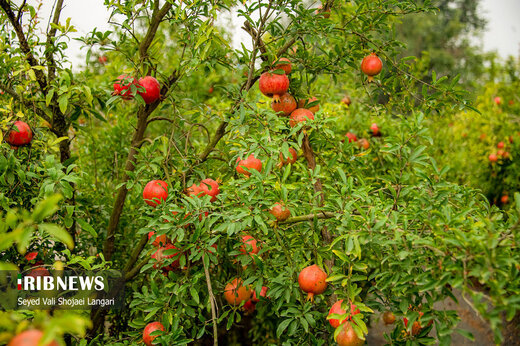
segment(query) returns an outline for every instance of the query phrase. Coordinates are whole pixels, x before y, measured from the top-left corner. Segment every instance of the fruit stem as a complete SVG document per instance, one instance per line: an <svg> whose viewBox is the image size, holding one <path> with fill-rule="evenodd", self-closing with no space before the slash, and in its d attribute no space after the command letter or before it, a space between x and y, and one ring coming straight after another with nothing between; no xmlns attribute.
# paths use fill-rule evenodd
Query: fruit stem
<svg viewBox="0 0 520 346"><path fill-rule="evenodd" d="M275 103L279 103L281 102L280 97L280 95L273 95L273 102Z"/></svg>

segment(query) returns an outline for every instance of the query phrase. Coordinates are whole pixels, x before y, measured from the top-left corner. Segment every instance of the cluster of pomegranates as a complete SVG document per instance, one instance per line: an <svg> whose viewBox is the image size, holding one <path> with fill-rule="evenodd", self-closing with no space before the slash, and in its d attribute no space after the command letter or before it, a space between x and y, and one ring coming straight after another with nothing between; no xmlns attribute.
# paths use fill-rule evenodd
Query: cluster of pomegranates
<svg viewBox="0 0 520 346"><path fill-rule="evenodd" d="M497 149L498 149L496 153L491 153L488 157L488 159L492 164L495 163L500 159L507 160L511 158L511 156L509 152L505 150L505 143L501 140L497 145ZM513 140L511 136L508 138L511 144Z"/></svg>
<svg viewBox="0 0 520 346"><path fill-rule="evenodd" d="M367 138L362 138L358 140L357 136L353 133L348 131L345 135L345 136L350 144L351 143L357 142L358 147L363 149L365 150L369 149L370 145L370 143ZM372 123L370 127L370 131L372 136L374 137L378 137L382 135L378 126L376 123Z"/></svg>
<svg viewBox="0 0 520 346"><path fill-rule="evenodd" d="M30 127L26 122L20 121L15 121L8 132L5 139L7 143L11 145L14 149L22 146L27 145L32 141L33 137L33 133Z"/></svg>
<svg viewBox="0 0 520 346"><path fill-rule="evenodd" d="M133 99L134 97L132 87L133 85L138 94L142 97L146 104L151 104L155 102L160 99L160 85L156 78L151 76L147 76L140 78L137 82L134 77L124 74L118 77L116 82L113 85L114 93L113 91L112 95L120 95L125 100Z"/></svg>

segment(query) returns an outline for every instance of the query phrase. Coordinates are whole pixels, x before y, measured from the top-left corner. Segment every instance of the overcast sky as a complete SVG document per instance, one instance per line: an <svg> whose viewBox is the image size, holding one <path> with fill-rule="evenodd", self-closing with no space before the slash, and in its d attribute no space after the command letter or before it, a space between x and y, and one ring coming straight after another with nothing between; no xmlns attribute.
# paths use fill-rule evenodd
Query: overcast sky
<svg viewBox="0 0 520 346"><path fill-rule="evenodd" d="M481 11L483 15L488 21L488 27L481 40L485 50L495 50L503 57L510 55L518 56L520 53L520 0L481 0ZM78 31L77 36L83 36L95 27L101 30L107 30L110 28L107 23L109 14L103 4L104 0L65 0L65 7L61 17L63 22L67 17L71 17L72 24L75 25ZM80 44L72 40L69 44L69 53L74 65L84 62L84 57L86 50L79 50ZM44 6L41 14L42 22L46 23L54 0L43 0ZM244 36L239 29L239 24L235 28L238 34L234 41L235 47L239 47L240 41ZM29 1L33 3L37 0Z"/></svg>

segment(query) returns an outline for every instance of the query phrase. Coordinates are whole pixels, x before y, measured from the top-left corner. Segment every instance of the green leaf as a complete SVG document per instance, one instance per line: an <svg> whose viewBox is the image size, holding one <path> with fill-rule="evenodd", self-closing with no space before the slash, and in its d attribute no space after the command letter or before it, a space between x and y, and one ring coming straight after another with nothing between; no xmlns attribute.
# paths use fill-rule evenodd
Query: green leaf
<svg viewBox="0 0 520 346"><path fill-rule="evenodd" d="M69 249L73 249L74 245L73 240L71 236L65 229L60 226L54 224L44 223L39 225L38 226L39 230L45 233L47 233L58 240L66 244Z"/></svg>

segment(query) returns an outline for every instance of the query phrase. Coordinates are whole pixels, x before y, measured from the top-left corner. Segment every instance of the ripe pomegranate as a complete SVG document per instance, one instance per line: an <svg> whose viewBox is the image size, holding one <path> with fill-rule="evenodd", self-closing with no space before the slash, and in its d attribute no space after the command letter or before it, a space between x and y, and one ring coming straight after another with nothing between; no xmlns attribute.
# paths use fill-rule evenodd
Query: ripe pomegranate
<svg viewBox="0 0 520 346"><path fill-rule="evenodd" d="M342 320L341 322L337 319L330 319L328 320L331 326L335 328L344 323L348 320L351 320L352 316L360 313L360 312L359 308L358 310L355 304L351 304L350 315L350 316ZM333 314L337 314L341 315L346 314L346 310L342 309L341 305L342 305L343 300L340 300L335 303L334 303L329 311L329 315Z"/></svg>
<svg viewBox="0 0 520 346"><path fill-rule="evenodd" d="M290 118L290 122L289 122L291 127L295 127L298 123L307 121L308 120L314 120L314 115L310 110L303 108L298 108L291 113Z"/></svg>
<svg viewBox="0 0 520 346"><path fill-rule="evenodd" d="M371 53L371 54L367 56L362 60L361 67L362 72L368 76L367 81L368 79L368 83L373 82L374 78L373 77L381 72L382 68L382 62L380 58L374 53Z"/></svg>
<svg viewBox="0 0 520 346"><path fill-rule="evenodd" d="M419 313L418 311L419 316L418 320L415 321L412 326L412 335L414 335L414 336L420 333L422 329L420 322L421 317L425 314L424 313L419 311ZM405 328L407 328L408 323L408 319L405 317L404 316L403 320ZM433 322L434 321L429 321L431 322L427 325L431 325Z"/></svg>
<svg viewBox="0 0 520 346"><path fill-rule="evenodd" d="M17 335L9 341L8 346L35 346L40 345L40 341L43 337L43 332L39 330L35 329L31 329L23 332ZM59 346L59 344L54 340L46 344L46 346Z"/></svg>
<svg viewBox="0 0 520 346"><path fill-rule="evenodd" d="M241 245L240 250L241 253L245 255L246 254L250 254L248 255L254 254L258 254L259 250L260 250L257 245L257 240L253 237L249 235L245 235L243 236L242 237L242 241L243 245ZM251 249L250 251L248 250Z"/></svg>
<svg viewBox="0 0 520 346"><path fill-rule="evenodd" d="M266 298L267 296L268 287L264 286L262 286L260 293L260 297L262 297ZM261 300L257 297L256 292L257 291L253 291L253 294L251 300L255 303L259 302Z"/></svg>
<svg viewBox="0 0 520 346"><path fill-rule="evenodd" d="M250 299L245 302L242 308L246 313L247 314L251 314L255 311L256 307L256 304Z"/></svg>
<svg viewBox="0 0 520 346"><path fill-rule="evenodd" d="M237 163L236 171L239 173L244 175L248 177L252 174L251 173L250 171L254 169L258 171L259 172L261 172L262 168L262 164L261 160L257 159L252 153L247 159L242 160L241 158L237 158L236 164ZM245 170L248 169L249 171Z"/></svg>
<svg viewBox="0 0 520 346"><path fill-rule="evenodd" d="M505 143L501 141L497 144L497 148L499 149L503 149L505 147Z"/></svg>
<svg viewBox="0 0 520 346"><path fill-rule="evenodd" d="M289 156L286 160L284 157L282 153L280 151L279 157L280 155L280 160L279 167L280 167L287 164L293 164L296 162L297 158L297 153L295 149L293 148L289 148L290 158Z"/></svg>
<svg viewBox="0 0 520 346"><path fill-rule="evenodd" d="M27 261L29 261L33 260L37 257L38 253L39 252L30 252L28 253L24 256Z"/></svg>
<svg viewBox="0 0 520 346"><path fill-rule="evenodd" d="M147 346L151 346L154 339L158 337L158 335L151 336L150 334L153 332L158 330L165 331L165 329L161 322L152 322L148 324L144 327L143 334L143 341Z"/></svg>
<svg viewBox="0 0 520 346"><path fill-rule="evenodd" d="M271 209L270 208L270 213L275 217L277 221L281 222L286 220L290 217L291 213L290 211L284 204L280 203L275 203Z"/></svg>
<svg viewBox="0 0 520 346"><path fill-rule="evenodd" d="M243 282L240 278L236 278L226 285L224 292L224 297L226 301L230 304L235 306L239 305L243 302L248 301L251 297L252 292L250 288L243 286Z"/></svg>
<svg viewBox="0 0 520 346"><path fill-rule="evenodd" d="M313 114L319 111L320 107L319 104L314 105L310 107L309 106L310 104L315 102L319 100L315 97L312 97L306 100L304 99L300 99L298 102L298 108L302 108L307 109L313 113Z"/></svg>
<svg viewBox="0 0 520 346"><path fill-rule="evenodd" d="M212 86L208 89L208 93L210 94L213 93L214 89L214 87Z"/></svg>
<svg viewBox="0 0 520 346"><path fill-rule="evenodd" d="M496 154L490 154L488 157L489 161L492 163L494 163L498 161L498 158Z"/></svg>
<svg viewBox="0 0 520 346"><path fill-rule="evenodd" d="M217 199L216 197L220 192L219 187L219 183L211 178L208 178L203 180L200 184L200 187L203 192L207 195L211 196L211 200L209 201L213 202Z"/></svg>
<svg viewBox="0 0 520 346"><path fill-rule="evenodd" d="M189 187L186 191L189 197L190 196L191 198L196 197L200 197L204 196L205 192L203 190L200 185L193 184L193 185Z"/></svg>
<svg viewBox="0 0 520 346"><path fill-rule="evenodd" d="M496 105L500 105L502 102L501 97L498 96L494 98L494 101Z"/></svg>
<svg viewBox="0 0 520 346"><path fill-rule="evenodd" d="M349 132L345 135L348 139L349 144L350 143L355 142L357 142L357 136L354 134L350 132Z"/></svg>
<svg viewBox="0 0 520 346"><path fill-rule="evenodd" d="M300 287L304 292L308 293L307 299L313 301L315 294L321 294L326 290L327 286L326 277L327 279L327 274L320 268L316 265L312 265L303 269L300 273L298 278L298 282Z"/></svg>
<svg viewBox="0 0 520 346"><path fill-rule="evenodd" d="M28 272L27 276L30 276L35 278L40 277L49 276L51 275L49 271L46 268L42 267L37 267L32 269Z"/></svg>
<svg viewBox="0 0 520 346"><path fill-rule="evenodd" d="M351 324L353 322L347 322L342 325L341 329L336 338L336 342L337 342L339 346L360 346L364 345L365 341L365 340L359 338L353 328Z"/></svg>
<svg viewBox="0 0 520 346"><path fill-rule="evenodd" d="M509 201L509 197L506 193L506 195L503 195L501 198L501 203L503 204L507 204Z"/></svg>
<svg viewBox="0 0 520 346"><path fill-rule="evenodd" d="M293 96L288 93L284 93L280 98L280 102L271 102L271 108L280 116L289 116L297 107L296 101Z"/></svg>
<svg viewBox="0 0 520 346"><path fill-rule="evenodd" d="M280 102L280 96L287 92L289 85L289 80L286 74L277 74L268 72L264 72L260 77L259 82L259 88L262 93L267 96L273 98L273 102Z"/></svg>
<svg viewBox="0 0 520 346"><path fill-rule="evenodd" d="M125 74L121 74L123 75L118 76L116 81L113 85L114 93L113 91L112 95L118 95L122 96L124 100L132 99L134 96L131 89L131 85L135 85L135 79L131 76Z"/></svg>
<svg viewBox="0 0 520 346"><path fill-rule="evenodd" d="M507 151L506 150L503 154L503 158L506 159L510 159L510 153Z"/></svg>
<svg viewBox="0 0 520 346"><path fill-rule="evenodd" d="M499 157L503 157L503 156L505 152L504 150L498 150L497 152L497 156Z"/></svg>
<svg viewBox="0 0 520 346"><path fill-rule="evenodd" d="M158 81L154 77L150 76L145 76L138 81L138 85L145 89L138 90L138 94L142 97L146 104L150 104L155 102L160 99L160 85Z"/></svg>
<svg viewBox="0 0 520 346"><path fill-rule="evenodd" d="M29 144L32 140L33 136L33 132L28 124L22 121L15 121L7 135L6 142L11 145L16 147L23 146Z"/></svg>
<svg viewBox="0 0 520 346"><path fill-rule="evenodd" d="M275 67L275 69L282 69L285 73L286 75L291 73L292 69L291 61L287 58L280 58L276 64Z"/></svg>
<svg viewBox="0 0 520 346"><path fill-rule="evenodd" d="M386 326L387 325L395 323L396 319L395 315L390 311L385 311L383 315L383 320Z"/></svg>
<svg viewBox="0 0 520 346"><path fill-rule="evenodd" d="M153 246L159 247L163 245L165 245L169 242L166 235L164 234L154 237L155 233L154 231L150 231L148 234L148 238L149 240L153 237L154 239L152 243Z"/></svg>
<svg viewBox="0 0 520 346"><path fill-rule="evenodd" d="M376 123L372 123L370 128L372 132L373 137L374 136L378 136L380 135L380 131L378 125Z"/></svg>
<svg viewBox="0 0 520 346"><path fill-rule="evenodd" d="M98 57L98 62L103 65L108 61L106 60L108 60L106 56L102 56Z"/></svg>
<svg viewBox="0 0 520 346"><path fill-rule="evenodd" d="M165 245L160 247L153 253L151 257L156 260L156 262L153 267L157 269L161 268L164 271L169 271L177 269L180 265L179 261L179 257L180 251L169 255L164 255L164 251L172 249L180 250L170 243ZM176 257L176 259L169 265L163 265L164 260L169 258L173 258Z"/></svg>
<svg viewBox="0 0 520 346"><path fill-rule="evenodd" d="M146 203L151 206L155 207L160 204L168 198L168 194L167 183L161 180L153 180L148 182L145 187L143 191L143 197Z"/></svg>
<svg viewBox="0 0 520 346"><path fill-rule="evenodd" d="M341 101L342 103L348 107L349 105L350 107L351 102L351 98L349 96L345 96Z"/></svg>
<svg viewBox="0 0 520 346"><path fill-rule="evenodd" d="M366 150L369 149L370 145L369 141L367 139L363 138L361 138L358 143L358 145L361 149L362 148Z"/></svg>

